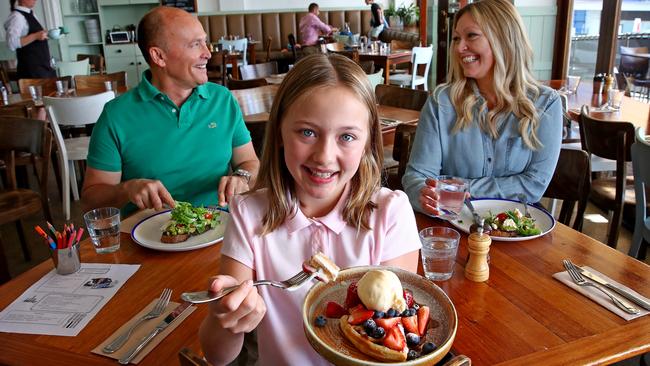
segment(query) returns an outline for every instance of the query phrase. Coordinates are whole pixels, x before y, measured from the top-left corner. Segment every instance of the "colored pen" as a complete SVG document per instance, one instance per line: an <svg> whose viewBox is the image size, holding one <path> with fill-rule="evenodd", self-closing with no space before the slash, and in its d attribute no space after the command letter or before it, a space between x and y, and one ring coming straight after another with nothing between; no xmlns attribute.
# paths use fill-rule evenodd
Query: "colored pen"
<svg viewBox="0 0 650 366"><path fill-rule="evenodd" d="M48 222L46 222L48 227L48 228L53 235L53 237L56 237L56 234L57 232L53 226Z"/></svg>
<svg viewBox="0 0 650 366"><path fill-rule="evenodd" d="M69 236L69 237L68 241L67 246L66 248L70 248L72 245L75 238L75 233L73 232L71 232Z"/></svg>
<svg viewBox="0 0 650 366"><path fill-rule="evenodd" d="M76 244L79 244L81 238L84 231L83 227L82 229L81 227L77 233L76 238Z"/></svg>

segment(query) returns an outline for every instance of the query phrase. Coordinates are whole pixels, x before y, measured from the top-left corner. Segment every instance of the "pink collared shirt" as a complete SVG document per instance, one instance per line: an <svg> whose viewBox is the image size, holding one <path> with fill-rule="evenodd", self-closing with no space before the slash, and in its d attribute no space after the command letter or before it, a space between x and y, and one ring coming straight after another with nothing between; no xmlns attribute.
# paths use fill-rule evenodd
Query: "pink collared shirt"
<svg viewBox="0 0 650 366"><path fill-rule="evenodd" d="M230 207L230 220L226 230L221 253L236 260L255 271L257 279L284 280L296 274L301 268L302 263L321 250L341 268L364 265L376 265L420 249L420 241L413 211L404 192L382 188L372 197L377 206L368 219L372 230L359 232L342 220L342 211L348 195L344 193L334 209L324 217L308 218L299 210L280 227L271 233L260 237L263 218L268 206L268 197L265 189L247 195L233 197ZM257 329L259 365L328 365L327 361L317 354L309 344L303 331L301 313L303 300L310 286L306 286L296 291L290 292L268 286L257 287L267 306L267 312Z"/></svg>
<svg viewBox="0 0 650 366"><path fill-rule="evenodd" d="M319 36L322 34L328 34L332 31L331 27L320 20L314 13L309 13L301 18L299 25L300 37L299 43L303 46L312 46L317 44Z"/></svg>

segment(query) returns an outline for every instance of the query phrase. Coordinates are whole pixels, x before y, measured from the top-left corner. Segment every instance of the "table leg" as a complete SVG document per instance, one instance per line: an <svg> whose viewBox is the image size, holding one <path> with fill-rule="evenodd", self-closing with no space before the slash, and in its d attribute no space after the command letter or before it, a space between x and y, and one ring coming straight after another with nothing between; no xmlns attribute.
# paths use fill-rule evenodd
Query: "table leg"
<svg viewBox="0 0 650 366"><path fill-rule="evenodd" d="M387 57L384 69L385 75L384 80L384 84L389 85L390 69L390 61Z"/></svg>
<svg viewBox="0 0 650 366"><path fill-rule="evenodd" d="M232 78L237 80L239 79L238 62L236 58L234 57L230 59L231 69Z"/></svg>
<svg viewBox="0 0 650 366"><path fill-rule="evenodd" d="M250 59L250 63L252 64L256 64L256 54L255 45L250 45L249 49Z"/></svg>

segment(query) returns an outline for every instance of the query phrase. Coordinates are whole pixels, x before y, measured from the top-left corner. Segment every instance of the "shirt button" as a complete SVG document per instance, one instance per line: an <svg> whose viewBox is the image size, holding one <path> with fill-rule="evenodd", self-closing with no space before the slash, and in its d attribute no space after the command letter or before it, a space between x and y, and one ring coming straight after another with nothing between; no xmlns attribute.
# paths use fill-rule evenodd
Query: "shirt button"
<svg viewBox="0 0 650 366"><path fill-rule="evenodd" d="M487 159L488 162L491 162L492 160L491 156L490 158Z"/></svg>
<svg viewBox="0 0 650 366"><path fill-rule="evenodd" d="M176 113L176 109L174 108L171 109L172 113Z"/></svg>

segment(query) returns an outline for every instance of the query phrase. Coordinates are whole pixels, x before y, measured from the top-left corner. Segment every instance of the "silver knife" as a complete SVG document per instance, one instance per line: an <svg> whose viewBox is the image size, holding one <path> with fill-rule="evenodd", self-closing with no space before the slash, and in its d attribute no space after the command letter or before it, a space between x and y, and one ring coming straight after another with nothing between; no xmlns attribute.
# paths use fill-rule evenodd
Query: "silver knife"
<svg viewBox="0 0 650 366"><path fill-rule="evenodd" d="M632 293L621 287L615 285L608 282L604 279L584 269L585 268L578 267L580 271L584 276L597 283L604 286L638 305L642 306L645 310L650 310L650 303L647 301Z"/></svg>
<svg viewBox="0 0 650 366"><path fill-rule="evenodd" d="M481 227L481 218L476 211L470 199L469 198L465 198L464 202L465 204L469 209L472 215L474 223L475 225L476 223L477 227Z"/></svg>
<svg viewBox="0 0 650 366"><path fill-rule="evenodd" d="M179 305L168 315L146 336L122 358L118 362L121 364L128 364L154 337L160 333L172 323L181 313L186 309L193 304L189 302L184 302Z"/></svg>

